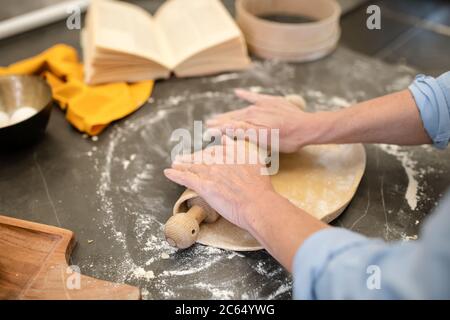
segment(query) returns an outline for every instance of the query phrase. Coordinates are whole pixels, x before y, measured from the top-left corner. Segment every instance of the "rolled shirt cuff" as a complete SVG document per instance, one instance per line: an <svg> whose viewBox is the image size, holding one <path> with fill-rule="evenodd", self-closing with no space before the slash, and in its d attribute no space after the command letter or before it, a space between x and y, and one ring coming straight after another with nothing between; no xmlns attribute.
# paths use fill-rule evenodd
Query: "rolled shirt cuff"
<svg viewBox="0 0 450 320"><path fill-rule="evenodd" d="M316 232L305 241L298 250L294 259L293 271L294 283L293 295L295 299L306 299L308 300L320 298L316 290L316 283L326 268L329 262L340 254L353 247L365 244L370 241L368 238L348 230L340 228L326 228L326 229Z"/></svg>
<svg viewBox="0 0 450 320"><path fill-rule="evenodd" d="M409 87L409 89L413 96L420 113L425 129L436 147L442 149L446 147L450 139L450 72L446 72L436 79L432 77L423 75L417 75L414 81Z"/></svg>

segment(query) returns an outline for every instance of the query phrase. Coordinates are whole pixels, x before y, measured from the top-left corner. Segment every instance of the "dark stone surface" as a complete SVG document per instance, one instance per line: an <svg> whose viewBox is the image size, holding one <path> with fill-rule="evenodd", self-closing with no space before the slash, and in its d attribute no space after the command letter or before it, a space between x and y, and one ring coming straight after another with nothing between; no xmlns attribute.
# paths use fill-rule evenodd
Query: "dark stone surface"
<svg viewBox="0 0 450 320"><path fill-rule="evenodd" d="M327 58L309 64L290 64L256 61L252 70L232 76L166 80L156 83L152 101L130 116L107 129L96 141L84 138L66 122L61 110L54 110L45 138L33 147L19 152L0 155L0 212L9 216L67 228L76 232L78 243L71 260L84 274L112 281L125 282L142 287L145 298L290 298L291 277L264 251L251 253L235 254L198 245L177 253L165 244L161 227L170 215L171 208L183 189L163 178L162 170L170 164L170 151L175 142L170 142L170 135L175 128L192 129L192 120L202 120L212 114L245 106L232 95L232 89L239 86L273 94L297 93L304 96L311 110L325 110L406 88L416 71L405 67L388 65L344 48L340 48ZM383 146L367 145L367 169L357 193L347 209L333 224L375 237L381 237L389 241L415 238L423 220L437 203L449 184L450 151L437 151L429 147L415 147L392 149ZM66 30L62 22L0 42L0 66L37 53L55 43L62 42L78 47L79 32ZM408 186L414 187L414 180L418 183L418 202L416 210L412 210L405 196ZM155 2L142 2L151 6ZM169 259L161 258L168 253Z"/></svg>
<svg viewBox="0 0 450 320"><path fill-rule="evenodd" d="M382 0L372 3L379 6L381 10L381 30L367 30L366 25L367 16L366 11L367 5L362 5L348 14L344 15L341 21L342 29L341 43L349 48L368 55L374 56L391 63L400 63L412 66L422 72L430 75L437 76L449 70L449 62L448 53L450 49L450 35L448 25L450 25L450 2L438 0Z"/></svg>
<svg viewBox="0 0 450 320"><path fill-rule="evenodd" d="M383 9L388 9L405 15L414 16L423 19L427 19L433 20L432 15L442 10L447 10L449 5L448 0L380 0L375 3Z"/></svg>
<svg viewBox="0 0 450 320"><path fill-rule="evenodd" d="M342 34L340 42L353 50L369 55L374 55L382 49L395 41L395 39L405 32L413 27L413 26L403 21L399 21L389 16L383 14L383 10L381 10L381 29L369 30L366 26L366 22L369 16L366 12L367 5L362 5L348 14L341 20Z"/></svg>
<svg viewBox="0 0 450 320"><path fill-rule="evenodd" d="M383 54L386 61L393 63L401 63L411 65L413 65L423 73L434 76L438 76L446 71L450 70L450 59L449 55L450 51L450 36L439 34L431 31L418 28L414 28L408 37L398 45L394 45L390 48L385 49Z"/></svg>

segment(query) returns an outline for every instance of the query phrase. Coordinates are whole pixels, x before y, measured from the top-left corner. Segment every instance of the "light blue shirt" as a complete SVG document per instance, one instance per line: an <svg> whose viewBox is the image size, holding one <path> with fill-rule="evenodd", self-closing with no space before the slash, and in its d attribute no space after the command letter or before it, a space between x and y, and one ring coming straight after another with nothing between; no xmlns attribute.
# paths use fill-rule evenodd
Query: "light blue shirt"
<svg viewBox="0 0 450 320"><path fill-rule="evenodd" d="M427 218L419 240L410 242L389 244L377 239L371 239L343 228L331 228L320 231L309 237L298 250L294 259L293 273L294 279L294 298L299 299L450 299L450 192L431 216ZM415 100L427 132L437 148L446 148L450 139L450 71L435 79L419 74L409 88Z"/></svg>

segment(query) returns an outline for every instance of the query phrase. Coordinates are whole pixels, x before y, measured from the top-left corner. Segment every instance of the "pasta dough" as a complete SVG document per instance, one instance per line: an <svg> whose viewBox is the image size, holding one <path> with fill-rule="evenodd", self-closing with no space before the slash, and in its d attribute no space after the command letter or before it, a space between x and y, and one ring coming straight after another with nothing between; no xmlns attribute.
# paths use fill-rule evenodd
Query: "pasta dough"
<svg viewBox="0 0 450 320"><path fill-rule="evenodd" d="M280 155L280 169L278 173L271 177L274 188L278 193L286 198L295 205L321 220L328 223L341 214L353 197L362 178L365 169L366 157L364 147L360 144L352 145L328 145L308 146L296 153ZM217 222L209 224L205 223L201 224L198 242L202 244L229 250L242 251L252 251L262 249L261 245L246 231L232 224L223 218L219 218ZM186 202L190 198L198 196L191 190L186 190L174 206L173 214L187 211Z"/></svg>
<svg viewBox="0 0 450 320"><path fill-rule="evenodd" d="M6 113L2 111L0 111L0 128L5 127L9 125L9 115Z"/></svg>

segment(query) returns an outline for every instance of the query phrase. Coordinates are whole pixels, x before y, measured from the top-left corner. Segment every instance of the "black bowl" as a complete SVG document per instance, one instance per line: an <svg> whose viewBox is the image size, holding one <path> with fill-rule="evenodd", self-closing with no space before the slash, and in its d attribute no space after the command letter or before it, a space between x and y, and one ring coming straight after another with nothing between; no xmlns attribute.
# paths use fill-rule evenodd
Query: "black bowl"
<svg viewBox="0 0 450 320"><path fill-rule="evenodd" d="M38 76L18 75L0 76L0 111L6 112L7 114L12 115L14 111L24 106L27 106L36 109L36 114L22 121L0 128L0 148L4 147L9 148L21 147L35 142L42 137L46 129L51 114L53 103L51 89L44 79Z"/></svg>

